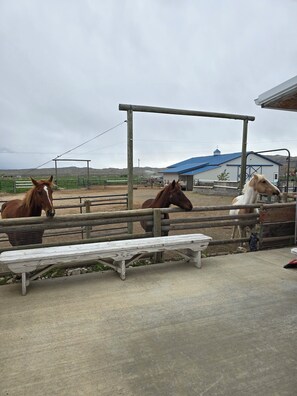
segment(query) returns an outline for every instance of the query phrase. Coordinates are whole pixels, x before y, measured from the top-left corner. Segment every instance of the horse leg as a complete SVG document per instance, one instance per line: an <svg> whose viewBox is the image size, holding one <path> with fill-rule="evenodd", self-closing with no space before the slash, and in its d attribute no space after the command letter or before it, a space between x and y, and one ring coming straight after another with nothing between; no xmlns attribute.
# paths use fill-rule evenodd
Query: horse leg
<svg viewBox="0 0 297 396"><path fill-rule="evenodd" d="M238 226L233 226L232 229L231 239L235 239L235 235L237 227Z"/></svg>
<svg viewBox="0 0 297 396"><path fill-rule="evenodd" d="M243 227L239 227L240 231L240 238L246 238L247 236L247 227L245 226L241 226ZM244 247L246 246L246 242L240 242L240 247Z"/></svg>

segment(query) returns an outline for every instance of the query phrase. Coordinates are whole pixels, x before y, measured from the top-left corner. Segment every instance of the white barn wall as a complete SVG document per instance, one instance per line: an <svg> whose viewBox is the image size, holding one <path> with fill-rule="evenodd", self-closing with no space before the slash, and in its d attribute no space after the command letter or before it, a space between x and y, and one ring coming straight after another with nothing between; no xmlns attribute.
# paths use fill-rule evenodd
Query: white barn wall
<svg viewBox="0 0 297 396"><path fill-rule="evenodd" d="M228 181L237 183L240 177L241 157L239 157L226 163L221 164L217 168L210 170L202 172L198 172L193 175L193 185L200 183L207 182L214 182L218 181L218 175L222 174L225 170L228 175ZM255 173L260 173L264 175L269 180L273 183L277 185L279 174L279 165L257 154L252 153L247 156L247 172L251 174ZM164 182L171 182L174 180L183 180L185 183L188 177L185 175L180 175L177 173L166 173L166 170L163 174Z"/></svg>
<svg viewBox="0 0 297 396"><path fill-rule="evenodd" d="M164 183L171 183L173 180L178 181L180 178L179 174L175 173L164 173L163 176Z"/></svg>
<svg viewBox="0 0 297 396"><path fill-rule="evenodd" d="M198 181L201 182L213 182L218 180L218 176L225 171L230 175L228 181L233 182L237 182L240 174L239 169L241 165L241 159L240 157L227 163L220 165L219 168L195 174L194 177L194 183ZM252 167L251 173L259 173L264 174L266 178L272 182L277 183L279 174L279 165L273 163L265 158L263 158L254 154L250 154L247 158L247 166ZM277 175L277 178L274 177Z"/></svg>

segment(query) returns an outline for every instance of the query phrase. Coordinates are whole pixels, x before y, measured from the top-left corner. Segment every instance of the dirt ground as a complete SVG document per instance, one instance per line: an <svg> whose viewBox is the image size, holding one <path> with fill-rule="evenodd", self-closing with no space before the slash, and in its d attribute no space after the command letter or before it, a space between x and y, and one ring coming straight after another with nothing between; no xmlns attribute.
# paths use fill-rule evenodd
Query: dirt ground
<svg viewBox="0 0 297 396"><path fill-rule="evenodd" d="M104 188L102 187L92 187L91 189L67 190L59 190L54 192L54 196L55 198L71 196L80 196L118 194L123 194L127 193L127 187L117 187L113 186ZM194 206L202 206L223 205L227 205L231 204L232 198L227 196L209 195L198 194L198 193L191 191L186 191L185 194L191 201ZM161 188L156 187L152 188L148 187L141 187L133 190L133 205L135 209L141 208L142 203L149 198L153 198L157 195Z"/></svg>
<svg viewBox="0 0 297 396"><path fill-rule="evenodd" d="M57 205L66 205L75 203L70 198L76 196L80 196L80 197L101 195L118 194L123 194L127 193L127 188L119 186L111 186L105 187L97 186L93 186L89 189L82 189L60 190L54 191L54 199L58 198L67 198L57 204L58 200L54 203ZM228 196L208 195L199 194L192 191L186 191L185 194L191 201L194 206L198 206L227 205L231 204L232 197ZM161 189L157 187L152 188L148 187L141 187L133 190L133 205L135 209L141 208L142 203L149 198L154 198ZM0 193L0 202L2 202L17 198L22 199L25 193L12 194ZM78 209L62 209L59 213L64 214L78 213ZM116 209L119 207L116 206L109 209ZM99 209L103 211L108 209ZM67 200L68 196L69 200Z"/></svg>

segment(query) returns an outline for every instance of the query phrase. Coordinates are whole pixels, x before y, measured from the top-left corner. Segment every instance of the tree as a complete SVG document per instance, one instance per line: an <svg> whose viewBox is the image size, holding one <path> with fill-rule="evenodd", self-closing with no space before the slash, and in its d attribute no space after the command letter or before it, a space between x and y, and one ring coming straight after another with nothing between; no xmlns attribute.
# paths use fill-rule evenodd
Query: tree
<svg viewBox="0 0 297 396"><path fill-rule="evenodd" d="M226 171L226 168L221 174L217 175L217 177L219 181L228 181L229 179L229 172Z"/></svg>

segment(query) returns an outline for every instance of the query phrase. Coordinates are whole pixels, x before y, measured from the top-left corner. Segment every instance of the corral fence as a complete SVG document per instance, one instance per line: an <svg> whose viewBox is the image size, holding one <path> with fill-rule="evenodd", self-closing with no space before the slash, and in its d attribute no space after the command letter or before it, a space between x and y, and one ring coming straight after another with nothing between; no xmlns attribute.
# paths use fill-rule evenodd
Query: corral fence
<svg viewBox="0 0 297 396"><path fill-rule="evenodd" d="M178 208L153 208L76 214L68 215L57 215L53 218L39 217L8 219L0 220L0 251L24 248L24 246L18 246L11 247L8 242L6 233L25 233L42 230L44 234L42 246L57 246L81 243L149 237L158 236L165 232L172 234L203 233L213 238L207 251L209 255L213 249L225 247L225 253L235 251L239 244L246 243L248 248L249 237L231 239L232 226L242 226L257 227L258 249L293 245L295 238L296 210L296 203L265 204L229 206L212 206L194 207L191 212L186 212ZM228 210L238 208L247 208L258 208L258 213L230 216ZM139 224L142 220L152 224L152 232L144 232ZM134 229L132 234L128 231L131 224ZM27 245L27 247L39 247L42 245ZM169 219L164 218L165 213L169 214Z"/></svg>
<svg viewBox="0 0 297 396"><path fill-rule="evenodd" d="M235 196L240 194L238 182L221 182L223 181L207 182L197 181L193 187L193 191L201 194L208 195L213 195L215 194L220 195L231 196ZM277 186L282 194L296 195L297 189L297 181L296 180L292 181L289 181L288 185L286 185L282 182ZM270 197L265 196L266 201Z"/></svg>
<svg viewBox="0 0 297 396"><path fill-rule="evenodd" d="M107 195L92 195L76 196L54 197L53 199L55 210L78 209L79 213L90 213L92 207L104 206L108 207L113 206L122 206L122 209L127 209L128 201L128 194L109 194ZM68 204L63 205L63 201L73 201L73 204L66 203ZM4 200L0 200L0 208L4 202L7 202ZM57 201L60 204L56 204Z"/></svg>
<svg viewBox="0 0 297 396"><path fill-rule="evenodd" d="M92 186L99 186L105 189L109 187L120 186L127 186L127 176L121 176L104 175L100 176L92 176L88 179L82 176L72 177L60 176L58 182L58 189L69 189L92 188ZM8 178L2 177L0 180L0 191L8 193L23 193L32 187L32 183L30 179L26 178ZM158 187L163 186L163 181L161 177L146 178L142 176L134 176L133 181L133 185L136 187L144 187L151 186ZM48 175L46 176L40 176L34 178L38 179L47 179Z"/></svg>
<svg viewBox="0 0 297 396"><path fill-rule="evenodd" d="M89 195L81 196L61 197L53 199L55 208L55 210L67 209L71 209L78 208L80 213L90 213L91 207L106 206L108 207L116 205L117 206L123 206L123 209L127 209L128 201L128 194L109 194L107 195ZM64 204L56 204L56 202L70 201L68 200L76 201L76 203L63 205Z"/></svg>

